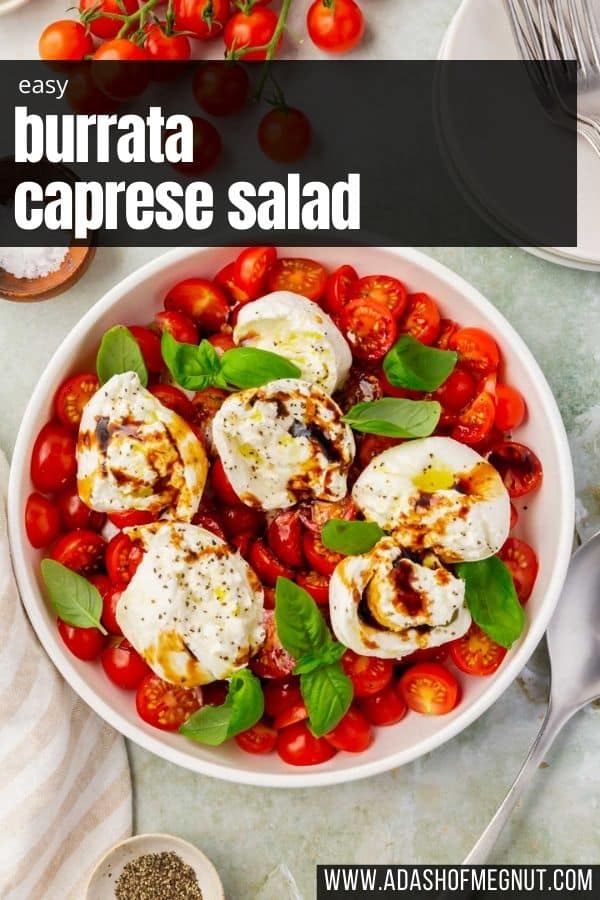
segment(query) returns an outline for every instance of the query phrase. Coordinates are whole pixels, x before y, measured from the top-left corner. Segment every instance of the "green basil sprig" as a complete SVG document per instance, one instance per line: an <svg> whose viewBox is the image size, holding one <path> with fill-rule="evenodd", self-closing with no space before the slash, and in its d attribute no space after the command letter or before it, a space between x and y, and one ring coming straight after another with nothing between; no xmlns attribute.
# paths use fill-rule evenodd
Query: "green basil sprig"
<svg viewBox="0 0 600 900"><path fill-rule="evenodd" d="M345 555L358 555L369 552L385 534L377 523L364 521L352 521L344 519L330 519L323 527L321 531L321 539L326 548Z"/></svg>
<svg viewBox="0 0 600 900"><path fill-rule="evenodd" d="M82 628L96 627L104 636L108 633L101 623L100 619L102 611L102 599L98 590L85 578L56 561L51 559L44 559L41 564L42 576L47 589L50 600L59 618L68 624Z"/></svg>
<svg viewBox="0 0 600 900"><path fill-rule="evenodd" d="M518 599L511 575L505 564L496 556L477 562L461 562L456 567L456 573L465 583L465 594L467 605L476 624L497 643L508 649L521 635L525 622L525 613Z"/></svg>
<svg viewBox="0 0 600 900"><path fill-rule="evenodd" d="M453 370L458 359L458 354L453 351L437 349L425 345L409 335L402 335L385 357L383 363L383 369L388 380L393 386L429 392L437 389L446 380Z"/></svg>
<svg viewBox="0 0 600 900"><path fill-rule="evenodd" d="M312 597L304 590L288 579L279 577L276 583L275 619L278 637L286 651L298 661L293 673L300 675L300 688L309 716L309 725L314 735L319 737L334 729L349 709L353 695L352 682L344 672L340 660L346 649L339 643L332 640L322 615Z"/></svg>
<svg viewBox="0 0 600 900"><path fill-rule="evenodd" d="M379 435L409 439L427 437L436 429L441 413L441 405L436 401L419 401L406 399L385 398L377 400L359 403L353 406L342 419L356 431Z"/></svg>
<svg viewBox="0 0 600 900"><path fill-rule="evenodd" d="M268 382L283 378L299 378L302 372L295 364L278 354L256 348L245 347L233 348L219 355L209 340L202 340L199 346L177 342L168 331L164 331L161 343L162 356L175 382L186 389L198 391L213 386L228 389L242 389L259 387Z"/></svg>
<svg viewBox="0 0 600 900"><path fill-rule="evenodd" d="M204 706L189 717L179 730L185 736L197 742L213 746L219 745L256 724L264 713L264 697L259 679L248 669L242 669L234 673L230 681L228 693L224 703L218 706Z"/></svg>
<svg viewBox="0 0 600 900"><path fill-rule="evenodd" d="M132 371L137 374L143 386L147 386L148 380L148 373L140 347L130 331L125 326L117 325L105 332L101 341L96 360L96 369L100 381L103 385L114 375Z"/></svg>

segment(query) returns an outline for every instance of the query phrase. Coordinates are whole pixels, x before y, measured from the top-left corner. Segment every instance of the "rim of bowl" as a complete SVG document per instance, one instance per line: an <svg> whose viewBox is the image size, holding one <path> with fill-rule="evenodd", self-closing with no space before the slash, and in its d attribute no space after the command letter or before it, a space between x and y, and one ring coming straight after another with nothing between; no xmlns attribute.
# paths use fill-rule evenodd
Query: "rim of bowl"
<svg viewBox="0 0 600 900"><path fill-rule="evenodd" d="M40 417L47 400L46 384L58 384L62 358L101 315L115 305L127 291L134 289L138 282L173 264L219 248L211 247L189 247L170 250L140 267L120 281L92 306L64 338L45 368L24 412L12 457L8 494L8 522L13 564L22 600L37 636L60 673L85 702L110 725L130 740L160 757L190 770L231 782L262 787L299 788L332 785L366 778L404 765L437 748L464 730L493 704L521 672L544 634L561 592L571 555L575 514L574 476L566 431L555 399L543 373L529 348L503 315L472 285L440 262L413 248L382 247L376 248L420 267L447 284L480 310L492 327L503 333L508 330L512 349L517 353L535 381L556 445L558 460L561 520L554 565L542 605L514 654L497 673L486 691L458 716L433 734L381 759L357 764L350 768L313 771L296 770L291 774L249 771L230 764L208 761L166 744L129 722L89 686L57 643L47 621L38 613L34 597L39 588L31 570L25 563L21 548L25 540L20 502L20 483L23 471L28 471L31 446L26 439L27 422Z"/></svg>

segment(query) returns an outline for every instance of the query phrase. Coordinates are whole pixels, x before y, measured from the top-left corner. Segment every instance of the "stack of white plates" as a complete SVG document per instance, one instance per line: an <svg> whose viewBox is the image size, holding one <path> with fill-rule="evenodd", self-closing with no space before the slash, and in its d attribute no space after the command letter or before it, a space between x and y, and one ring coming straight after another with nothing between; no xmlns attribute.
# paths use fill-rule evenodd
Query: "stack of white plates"
<svg viewBox="0 0 600 900"><path fill-rule="evenodd" d="M518 55L506 9L503 0L464 0L448 29L439 52L439 58L445 60L456 60L517 59ZM600 272L600 216L598 212L598 198L600 194L600 160L584 139L578 139L578 247L523 248L536 255L563 266ZM586 103L595 106L595 111L600 117L600 94L596 97L586 97Z"/></svg>

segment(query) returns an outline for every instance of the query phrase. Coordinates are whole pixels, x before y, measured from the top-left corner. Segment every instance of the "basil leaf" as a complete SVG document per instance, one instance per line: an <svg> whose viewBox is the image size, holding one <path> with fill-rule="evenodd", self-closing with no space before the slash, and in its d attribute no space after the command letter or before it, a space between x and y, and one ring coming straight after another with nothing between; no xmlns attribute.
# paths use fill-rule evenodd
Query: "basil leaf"
<svg viewBox="0 0 600 900"><path fill-rule="evenodd" d="M364 521L351 521L343 519L330 519L323 527L321 531L321 540L327 549L347 555L358 555L369 552L386 533L376 523Z"/></svg>
<svg viewBox="0 0 600 900"><path fill-rule="evenodd" d="M140 347L130 331L125 326L117 325L105 332L101 341L96 360L96 369L100 381L103 385L114 375L132 371L137 374L143 386L148 386L148 373Z"/></svg>
<svg viewBox="0 0 600 900"><path fill-rule="evenodd" d="M525 622L525 613L518 599L512 578L508 569L498 557L491 557L477 562L463 562L456 566L457 575L465 582L465 593L467 605L476 624L497 643L508 649L522 633Z"/></svg>
<svg viewBox="0 0 600 900"><path fill-rule="evenodd" d="M435 401L417 401L406 399L384 398L379 400L364 402L354 405L342 419L356 431L398 438L418 438L430 436L438 424L441 412L441 405Z"/></svg>
<svg viewBox="0 0 600 900"><path fill-rule="evenodd" d="M326 665L336 662L342 657L347 649L340 643L332 641L321 649L316 651L311 651L300 658L294 670L293 674L300 675L311 672L320 667Z"/></svg>
<svg viewBox="0 0 600 900"><path fill-rule="evenodd" d="M320 737L335 728L349 709L353 695L352 681L344 672L339 661L302 675L300 681L300 688L309 716L309 725L311 730L316 737Z"/></svg>
<svg viewBox="0 0 600 900"><path fill-rule="evenodd" d="M312 597L304 590L288 579L278 577L276 583L275 623L279 639L285 650L296 659L300 659L307 654L323 647L329 641L329 633L322 615Z"/></svg>
<svg viewBox="0 0 600 900"><path fill-rule="evenodd" d="M73 626L84 628L95 627L104 635L108 634L100 621L102 610L102 599L98 590L85 578L54 560L44 559L41 564L41 572L52 605L60 619Z"/></svg>
<svg viewBox="0 0 600 900"><path fill-rule="evenodd" d="M302 375L300 368L284 357L272 352L250 347L240 347L225 351L221 358L222 373L228 383L242 389L259 387L271 381L283 378L298 378Z"/></svg>
<svg viewBox="0 0 600 900"><path fill-rule="evenodd" d="M191 716L179 729L180 733L195 741L213 746L219 745L228 739L250 728L258 722L264 711L264 698L259 680L249 669L243 669L234 673L231 679L226 700L219 706L204 706Z"/></svg>
<svg viewBox="0 0 600 900"><path fill-rule="evenodd" d="M424 391L434 391L446 380L453 370L458 359L458 354L453 351L436 349L425 345L409 335L402 335L397 342L386 355L383 362L383 369L388 380L393 386Z"/></svg>
<svg viewBox="0 0 600 900"><path fill-rule="evenodd" d="M168 331L164 331L161 340L161 349L164 361L170 373L177 384L185 389L197 391L205 389L210 386L226 387L226 383L221 373L221 364L219 355L209 341L203 340L199 345L187 344L176 341Z"/></svg>

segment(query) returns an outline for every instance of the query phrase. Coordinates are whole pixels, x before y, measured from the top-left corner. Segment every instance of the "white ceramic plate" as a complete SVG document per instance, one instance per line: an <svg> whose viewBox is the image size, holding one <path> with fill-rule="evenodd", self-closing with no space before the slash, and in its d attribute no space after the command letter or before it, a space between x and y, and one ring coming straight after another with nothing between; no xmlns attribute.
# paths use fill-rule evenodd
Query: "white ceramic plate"
<svg viewBox="0 0 600 900"><path fill-rule="evenodd" d="M439 59L456 60L517 59L518 55L503 0L464 0L446 33L439 52ZM600 192L600 161L584 139L580 138L578 144L578 246L574 248L523 248L545 259L567 266L592 270L600 267L600 220L597 209L597 198ZM600 113L600 90L593 95L580 98L580 103L585 105L586 111Z"/></svg>
<svg viewBox="0 0 600 900"><path fill-rule="evenodd" d="M442 265L414 249L350 248L288 248L289 255L313 256L331 268L349 260L362 273L383 272L400 277L411 289L426 291L437 299L444 314L466 324L487 328L497 337L507 364L510 380L521 388L529 405L529 417L517 435L541 456L546 480L537 496L529 498L520 521L520 534L532 544L539 555L540 571L536 586L527 606L528 628L494 677L478 679L460 676L464 695L457 709L445 717L410 716L396 726L380 729L371 748L359 755L341 753L323 765L300 770L287 766L276 755L254 756L244 753L232 742L220 748L202 747L176 734L160 732L143 723L136 714L133 697L108 681L99 664L81 663L63 645L39 584L39 553L30 547L25 534L23 513L26 499L32 488L29 475L30 453L38 431L51 415L52 398L58 384L71 373L93 369L95 352L104 330L118 322L148 323L161 306L166 290L175 282L194 275L210 277L237 254L235 248L203 249L178 249L156 259L122 281L96 303L68 335L45 370L25 412L14 452L9 490L9 526L15 571L24 603L41 642L64 677L93 709L124 735L163 758L193 770L232 781L268 786L299 787L336 783L366 777L401 765L429 752L464 729L498 698L521 670L541 638L558 598L570 557L574 519L574 487L568 443L557 406L544 377L528 348L498 311L477 290Z"/></svg>

